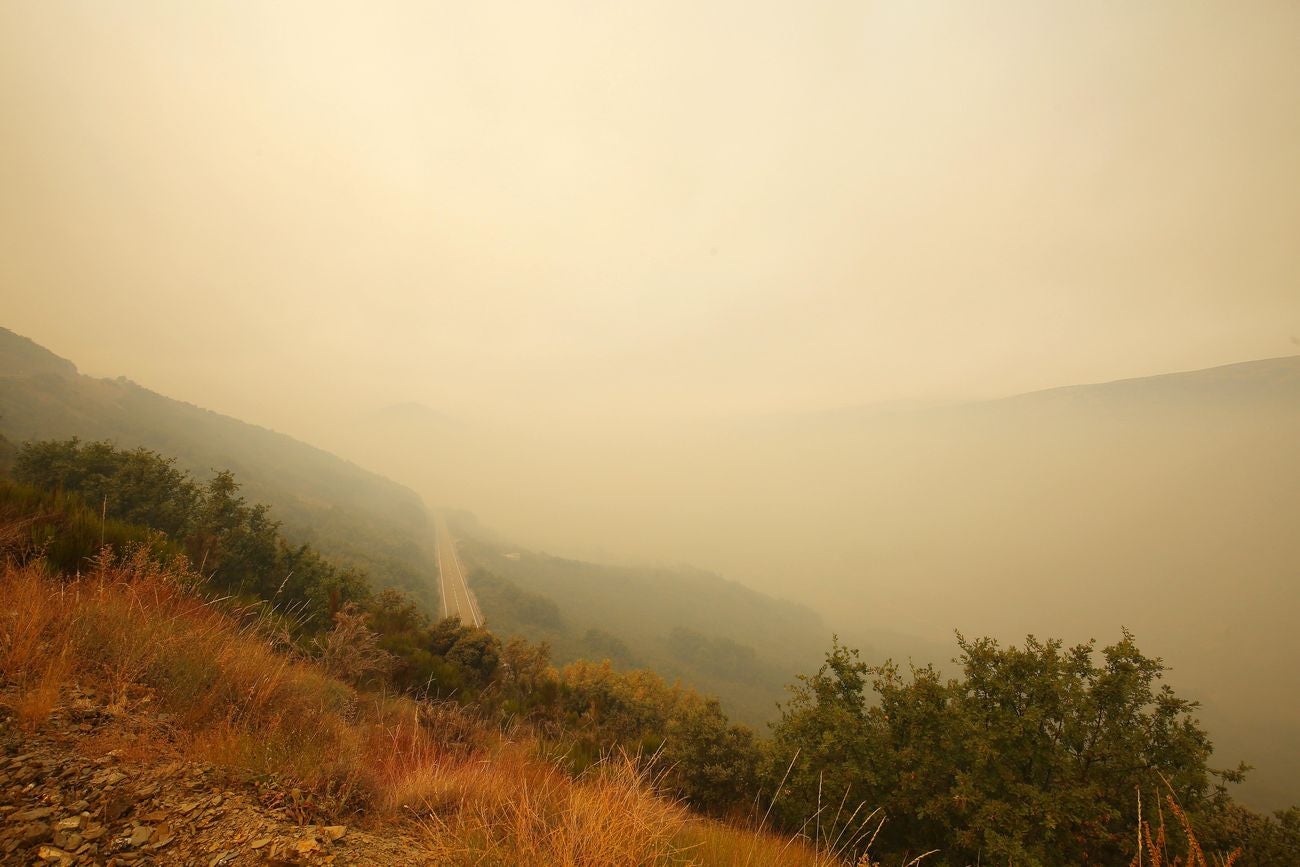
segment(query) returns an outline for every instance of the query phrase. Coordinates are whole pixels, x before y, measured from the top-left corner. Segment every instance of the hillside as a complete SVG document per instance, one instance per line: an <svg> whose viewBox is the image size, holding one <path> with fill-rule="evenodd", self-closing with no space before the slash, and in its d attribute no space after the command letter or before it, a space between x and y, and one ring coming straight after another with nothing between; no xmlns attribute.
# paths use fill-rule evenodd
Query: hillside
<svg viewBox="0 0 1300 867"><path fill-rule="evenodd" d="M461 555L473 568L469 580L478 597L489 627L503 636L517 635L550 644L556 663L607 658L622 667L643 667L720 698L729 715L761 731L777 717L777 703L787 699L787 686L799 673L816 668L832 638L821 617L803 606L756 592L738 583L689 567L626 567L586 562L529 551L499 541L463 513L455 526L462 535Z"/></svg>
<svg viewBox="0 0 1300 867"><path fill-rule="evenodd" d="M20 568L7 559L0 567L0 604L15 614L0 639L0 801L7 818L0 830L0 860L17 863L388 864L472 865L495 864L734 864L842 867L844 860L802 842L704 818L657 792L652 778L629 760L613 758L575 776L526 729L501 730L471 709L422 701L344 682L321 661L291 655L232 613L183 589L195 577L136 560L104 568L83 580L60 579L34 563Z"/></svg>
<svg viewBox="0 0 1300 867"><path fill-rule="evenodd" d="M418 495L407 488L326 452L282 434L152 392L126 379L97 379L78 373L74 365L25 338L0 327L0 434L14 443L52 439L111 440L124 447L144 446L177 458L180 467L204 479L217 469L233 470L249 500L270 504L291 540L310 544L340 563L360 567L380 586L394 586L413 593L433 610L437 572L428 547L427 517Z"/></svg>

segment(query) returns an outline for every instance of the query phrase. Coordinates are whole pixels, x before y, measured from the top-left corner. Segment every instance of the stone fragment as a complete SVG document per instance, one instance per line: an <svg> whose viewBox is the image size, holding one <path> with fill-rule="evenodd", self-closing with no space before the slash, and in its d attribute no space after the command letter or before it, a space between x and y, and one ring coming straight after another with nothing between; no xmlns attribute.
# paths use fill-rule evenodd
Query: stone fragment
<svg viewBox="0 0 1300 867"><path fill-rule="evenodd" d="M73 832L65 832L61 831L54 834L53 841L54 845L70 851L76 850L83 842L83 837L79 833Z"/></svg>
<svg viewBox="0 0 1300 867"><path fill-rule="evenodd" d="M325 836L332 841L337 841L343 838L346 834L347 830L346 826L340 825L326 826L322 829Z"/></svg>
<svg viewBox="0 0 1300 867"><path fill-rule="evenodd" d="M129 845L137 848L142 846L149 841L153 830L150 826L137 826L132 833L128 841Z"/></svg>
<svg viewBox="0 0 1300 867"><path fill-rule="evenodd" d="M115 822L124 816L134 807L135 801L132 797L122 793L119 793L109 798L105 805L104 812L105 818L110 822Z"/></svg>
<svg viewBox="0 0 1300 867"><path fill-rule="evenodd" d="M250 847L255 850L261 849L270 843L272 839L271 837L262 837L251 841Z"/></svg>
<svg viewBox="0 0 1300 867"><path fill-rule="evenodd" d="M19 827L17 838L21 846L28 847L48 841L51 835L51 827L46 823L37 821Z"/></svg>
<svg viewBox="0 0 1300 867"><path fill-rule="evenodd" d="M25 822L47 818L52 812L52 808L36 808L14 813L8 817L8 821L13 822Z"/></svg>

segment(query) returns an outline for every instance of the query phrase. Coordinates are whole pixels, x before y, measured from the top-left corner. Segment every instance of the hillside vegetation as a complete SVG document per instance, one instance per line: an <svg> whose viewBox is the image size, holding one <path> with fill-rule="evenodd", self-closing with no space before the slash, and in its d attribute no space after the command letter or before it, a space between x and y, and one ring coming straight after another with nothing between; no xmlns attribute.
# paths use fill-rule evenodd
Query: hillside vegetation
<svg viewBox="0 0 1300 867"><path fill-rule="evenodd" d="M135 755L211 763L229 775L234 785L261 780L262 797L295 798L298 820L329 825L348 822L379 833L387 826L401 831L409 844L401 859L418 864L663 864L675 863L838 864L801 843L742 830L693 816L682 805L657 793L648 773L629 758L609 757L575 778L549 752L548 744L523 731L499 731L455 706L359 690L308 661L282 651L251 622L197 597L188 588L198 577L135 557L111 562L107 558L79 580L60 583L37 564L3 567L0 606L19 615L7 624L0 647L1 698L19 730L35 734L74 691L100 696L101 713L116 721L98 726L88 752L111 747ZM112 843L86 843L81 855L101 859ZM146 710L172 720L164 727L141 716ZM313 847L298 850L298 860L315 863ZM246 843L239 854L255 859L258 853Z"/></svg>
<svg viewBox="0 0 1300 867"><path fill-rule="evenodd" d="M430 613L436 611L437 571L430 549L431 531L420 498L407 488L290 437L157 394L126 379L99 379L79 374L73 363L6 329L0 327L0 433L14 445L41 440L106 440L128 449L143 446L175 458L178 468L205 480L217 470L228 470L239 478L249 499L272 506L287 538L297 544L309 544L342 565L364 570L380 587L397 587L418 598Z"/></svg>
<svg viewBox="0 0 1300 867"><path fill-rule="evenodd" d="M539 863L835 863L864 857L869 838L877 859L902 864L933 848L932 863L955 865L985 857L1017 863L1118 862L1133 856L1139 791L1152 803L1168 794L1196 827L1208 852L1246 846L1252 864L1284 864L1300 830L1296 811L1268 820L1234 805L1225 787L1243 772L1210 770L1210 739L1194 718L1195 705L1160 685L1163 663L1143 655L1129 635L1102 653L1029 639L1022 648L962 640L961 677L945 680L928 668L903 676L895 666L862 664L854 651L834 645L818 672L800 678L768 739L729 721L717 701L669 684L654 673L585 661L553 667L545 645L499 638L450 620L429 624L415 605L391 590L375 594L359 575L352 598L307 587L283 608L266 562L255 557L211 574L195 571L183 552L199 538L238 548L244 533L176 535L122 520L134 498L103 491L98 514L66 482L89 465L118 466L106 488L148 477L165 505L188 480L159 455L56 443L27 445L18 453L14 472L27 480L55 454L68 469L62 491L6 482L1 498L6 560L0 610L12 612L0 636L0 676L17 726L35 733L69 693L95 692L111 704L168 716L170 749L251 778L280 780L309 794L303 815L321 821L400 822L418 829L434 858L509 864L507 853L526 852ZM101 542L121 545L84 556L97 524ZM240 503L232 512L248 520L265 509ZM338 574L328 569L313 574L326 585Z"/></svg>
<svg viewBox="0 0 1300 867"><path fill-rule="evenodd" d="M777 718L777 705L794 676L817 665L831 638L830 631L814 612L787 601L775 599L703 571L684 568L623 567L584 562L515 548L496 541L470 518L463 515L454 523L461 538L460 555L473 567L469 579L491 629L504 636L518 635L535 642L546 641L558 663L584 659L608 659L622 667L645 667L719 697L730 715L760 729Z"/></svg>

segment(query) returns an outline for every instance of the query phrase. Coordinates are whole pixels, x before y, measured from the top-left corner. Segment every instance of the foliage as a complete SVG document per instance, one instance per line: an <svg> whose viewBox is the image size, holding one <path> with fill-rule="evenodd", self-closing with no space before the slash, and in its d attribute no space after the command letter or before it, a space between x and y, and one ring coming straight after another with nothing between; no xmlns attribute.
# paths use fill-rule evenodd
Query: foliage
<svg viewBox="0 0 1300 867"><path fill-rule="evenodd" d="M1023 648L1003 647L991 639L958 639L963 677L944 681L932 667L915 669L905 678L896 665L867 666L855 652L836 643L818 674L802 678L774 731L768 774L777 778L796 754L777 809L786 823L796 824L848 791L852 798L883 807L889 817L879 845L900 853L934 845L951 864L984 859L1022 864L1121 863L1130 857L1137 818L1131 793L1160 791L1165 784L1193 814L1213 814L1229 803L1222 782L1239 780L1244 770L1214 771L1207 766L1212 744L1191 715L1197 706L1158 682L1166 669L1160 660L1144 656L1129 633L1098 654L1092 643L1066 648L1059 642L1028 638ZM868 686L879 702L868 704Z"/></svg>
<svg viewBox="0 0 1300 867"><path fill-rule="evenodd" d="M754 648L723 636L710 636L696 630L678 626L674 628L669 635L669 645L675 655L685 663L723 678L736 681L764 681L773 678L772 666L758 659Z"/></svg>
<svg viewBox="0 0 1300 867"><path fill-rule="evenodd" d="M183 548L160 533L138 525L129 524L104 516L100 510L88 507L79 496L58 491L48 491L0 478L0 550L6 556L21 562L43 557L58 572L74 573L89 567L105 545L116 550L147 549L157 561L167 561L183 555Z"/></svg>
<svg viewBox="0 0 1300 867"><path fill-rule="evenodd" d="M343 605L364 600L370 593L366 579L354 570L336 568L305 545L291 546L281 535L265 504L249 504L241 495L233 474L222 469L204 486L176 467L174 460L147 449L120 450L106 442L83 443L75 438L66 441L27 443L20 449L14 468L15 479L30 486L79 497L91 507L98 503L102 518L128 525L142 525L177 540L214 587L241 598L265 600L290 613L303 629L313 632L328 628L334 613Z"/></svg>
<svg viewBox="0 0 1300 867"><path fill-rule="evenodd" d="M587 629L581 640L581 647L585 658L610 660L623 666L634 665L637 661L627 643L609 631L595 627Z"/></svg>
<svg viewBox="0 0 1300 867"><path fill-rule="evenodd" d="M378 588L395 587L411 594L431 611L436 609L436 568L428 541L430 530L424 510L416 493L324 451L284 435L157 394L125 379L97 379L79 374L73 364L0 327L0 434L15 444L79 437L87 441L101 440L132 447L139 445L176 458L174 468L205 479L217 468L230 469L241 481L244 496L273 508L287 544L309 545L339 567L365 572ZM102 501L87 493L86 502L97 510Z"/></svg>
<svg viewBox="0 0 1300 867"><path fill-rule="evenodd" d="M144 525L176 537L184 537L194 530L200 503L200 488L188 475L176 469L174 459L164 457L147 449L118 450L109 442L82 443L74 438L67 441L49 441L24 444L17 457L13 472L16 481L41 488L79 493L90 504L101 505L110 516L123 522Z"/></svg>
<svg viewBox="0 0 1300 867"><path fill-rule="evenodd" d="M474 567L468 577L490 627L504 637L517 636L548 644L557 663L609 658L620 667L645 667L719 698L730 717L759 729L773 721L785 686L797 673L815 667L831 634L814 613L789 601L774 599L713 574L684 567L633 567L583 562L510 547L484 540L490 535L464 515L456 519L462 557Z"/></svg>
<svg viewBox="0 0 1300 867"><path fill-rule="evenodd" d="M1227 851L1239 846L1243 852L1243 857L1238 863L1245 865L1291 865L1300 851L1300 806L1278 811L1271 816L1262 815L1232 802L1208 815L1199 817L1200 836L1203 846L1210 851Z"/></svg>
<svg viewBox="0 0 1300 867"><path fill-rule="evenodd" d="M0 435L0 476L8 474L11 470L17 455L17 449L11 442L2 435Z"/></svg>
<svg viewBox="0 0 1300 867"><path fill-rule="evenodd" d="M613 746L647 757L663 768L663 783L698 809L721 813L743 804L754 790L759 756L755 739L750 729L730 724L717 701L667 683L655 673L643 670L617 672L608 660L599 664L581 661L566 666L560 674L561 701L566 729L577 738L577 755L592 755Z"/></svg>
<svg viewBox="0 0 1300 867"><path fill-rule="evenodd" d="M498 673L498 685L501 702L501 712L508 718L522 717L535 723L545 721L549 710L557 706L559 690L558 679L550 664L550 646L544 642L534 644L517 636L507 641L501 649Z"/></svg>
<svg viewBox="0 0 1300 867"><path fill-rule="evenodd" d="M471 570L469 579L474 588L475 595L481 607L492 612L493 622L514 629L532 627L551 630L563 628L563 621L557 604L551 599L543 595L526 591L513 582L480 568Z"/></svg>

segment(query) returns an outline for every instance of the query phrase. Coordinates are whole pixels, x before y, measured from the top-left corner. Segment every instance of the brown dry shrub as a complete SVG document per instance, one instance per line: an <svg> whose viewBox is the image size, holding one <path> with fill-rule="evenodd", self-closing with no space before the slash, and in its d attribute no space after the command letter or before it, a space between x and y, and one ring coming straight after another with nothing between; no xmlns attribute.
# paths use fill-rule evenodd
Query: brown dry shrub
<svg viewBox="0 0 1300 867"><path fill-rule="evenodd" d="M378 635L367 626L367 615L350 603L333 615L333 628L324 636L314 640L317 662L327 674L353 684L359 684L375 676L388 672L393 658L380 647Z"/></svg>

